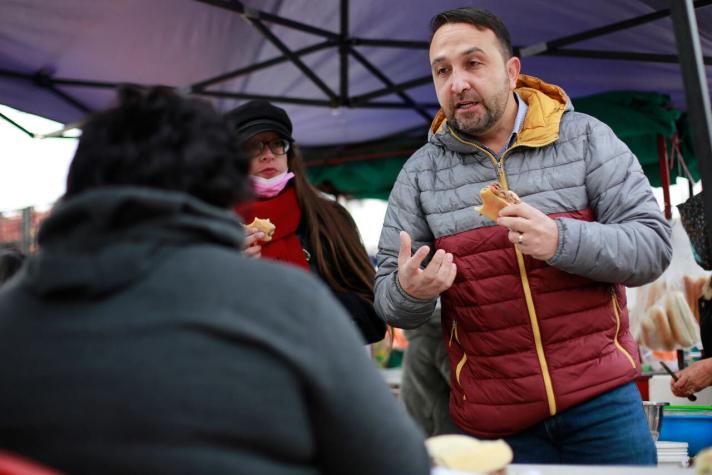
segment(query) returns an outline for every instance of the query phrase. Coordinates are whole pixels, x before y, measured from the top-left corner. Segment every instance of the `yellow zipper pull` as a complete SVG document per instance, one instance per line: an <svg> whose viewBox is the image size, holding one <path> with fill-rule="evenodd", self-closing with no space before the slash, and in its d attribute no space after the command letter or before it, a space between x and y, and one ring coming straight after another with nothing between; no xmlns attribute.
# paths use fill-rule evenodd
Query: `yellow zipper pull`
<svg viewBox="0 0 712 475"><path fill-rule="evenodd" d="M621 312L620 307L618 303L618 300L616 292L614 287L610 285L609 290L609 292L612 298L613 303L615 311L619 313Z"/></svg>

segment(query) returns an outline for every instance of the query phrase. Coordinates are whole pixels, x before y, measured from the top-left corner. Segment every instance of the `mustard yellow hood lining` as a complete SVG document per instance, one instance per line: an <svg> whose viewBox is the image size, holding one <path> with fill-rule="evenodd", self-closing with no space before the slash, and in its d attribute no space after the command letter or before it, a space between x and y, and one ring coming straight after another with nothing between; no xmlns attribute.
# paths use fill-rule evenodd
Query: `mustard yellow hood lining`
<svg viewBox="0 0 712 475"><path fill-rule="evenodd" d="M535 77L521 74L517 81L517 86L515 90L528 105L528 111L521 131L517 139L516 145L523 145L535 147L546 145L558 139L560 121L569 101L568 96L560 87L545 82ZM433 119L430 130L434 134L445 133L446 116L441 108Z"/></svg>

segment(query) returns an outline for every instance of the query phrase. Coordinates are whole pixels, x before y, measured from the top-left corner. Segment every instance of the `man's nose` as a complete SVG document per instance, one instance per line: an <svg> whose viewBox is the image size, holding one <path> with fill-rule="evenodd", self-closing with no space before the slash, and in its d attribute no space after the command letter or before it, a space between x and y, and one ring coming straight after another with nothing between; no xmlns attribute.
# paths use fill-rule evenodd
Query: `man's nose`
<svg viewBox="0 0 712 475"><path fill-rule="evenodd" d="M464 91L470 89L470 85L466 75L459 71L456 70L452 72L451 78L451 83L450 88L453 93L460 94Z"/></svg>

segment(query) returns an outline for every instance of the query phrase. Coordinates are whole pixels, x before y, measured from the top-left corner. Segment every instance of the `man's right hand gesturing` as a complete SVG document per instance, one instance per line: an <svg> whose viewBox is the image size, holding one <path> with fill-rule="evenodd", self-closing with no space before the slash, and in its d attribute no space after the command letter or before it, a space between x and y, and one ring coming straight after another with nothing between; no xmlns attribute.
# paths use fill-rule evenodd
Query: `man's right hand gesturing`
<svg viewBox="0 0 712 475"><path fill-rule="evenodd" d="M447 253L443 250L436 251L431 260L424 270L419 267L429 252L428 246L422 246L411 256L411 238L407 232L400 231L400 249L398 259L398 274L399 284L406 293L412 297L424 300L433 299L449 288L454 281L457 271L456 265L453 261L452 253Z"/></svg>

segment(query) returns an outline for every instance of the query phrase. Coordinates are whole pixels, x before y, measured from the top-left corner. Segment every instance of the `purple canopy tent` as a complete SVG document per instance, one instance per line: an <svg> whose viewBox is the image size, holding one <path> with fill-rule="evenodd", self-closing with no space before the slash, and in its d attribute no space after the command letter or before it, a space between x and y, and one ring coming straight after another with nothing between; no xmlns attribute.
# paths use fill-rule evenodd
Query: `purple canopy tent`
<svg viewBox="0 0 712 475"><path fill-rule="evenodd" d="M220 109L228 109L247 99L263 97L283 105L295 122L295 137L303 146L361 142L426 127L437 108L427 60L428 20L440 10L468 5L489 9L501 16L512 32L512 39L523 62L523 71L562 86L572 98L610 90L653 91L670 95L673 106L689 110L698 140L697 155L706 158L701 165L703 180L712 184L712 153L709 112L702 107L712 82L703 76L712 64L712 0L627 0L616 2L601 0L565 3L542 0L481 0L477 1L379 0L151 0L65 0L57 3L44 0L0 0L0 103L69 124L79 122L87 112L105 107L113 98L113 90L119 83L168 84L197 95L213 98Z"/></svg>

